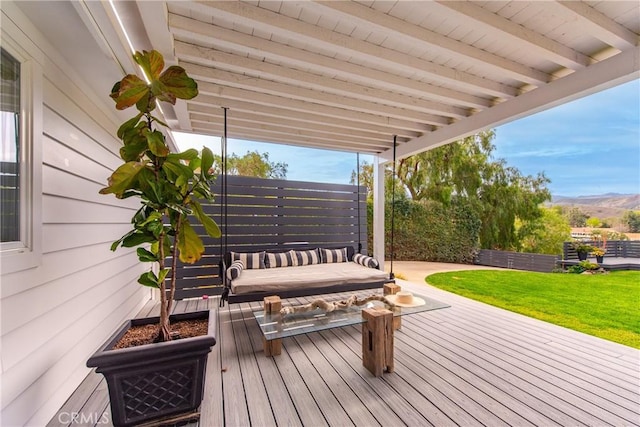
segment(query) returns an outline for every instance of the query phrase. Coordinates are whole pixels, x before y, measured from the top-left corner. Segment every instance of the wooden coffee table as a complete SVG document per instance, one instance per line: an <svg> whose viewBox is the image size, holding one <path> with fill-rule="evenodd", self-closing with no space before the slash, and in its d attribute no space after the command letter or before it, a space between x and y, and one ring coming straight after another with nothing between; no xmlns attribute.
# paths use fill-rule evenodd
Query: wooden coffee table
<svg viewBox="0 0 640 427"><path fill-rule="evenodd" d="M411 307L389 306L380 301L373 301L361 306L355 306L331 312L325 312L318 310L302 313L281 315L282 302L278 296L272 296L264 298L264 310L253 313L261 329L263 335L264 351L266 356L276 356L281 353L282 339L288 337L358 324L362 324L362 351L363 365L376 376L381 376L383 372L393 372L394 368L394 330L400 327L400 317L449 307L449 305L421 295L414 295L425 300L425 305Z"/></svg>

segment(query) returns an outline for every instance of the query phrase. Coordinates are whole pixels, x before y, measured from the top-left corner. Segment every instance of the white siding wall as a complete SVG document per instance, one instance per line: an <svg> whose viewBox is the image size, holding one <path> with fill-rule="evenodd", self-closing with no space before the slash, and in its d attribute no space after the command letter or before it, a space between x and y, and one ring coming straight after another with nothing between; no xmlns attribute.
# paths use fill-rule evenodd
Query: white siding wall
<svg viewBox="0 0 640 427"><path fill-rule="evenodd" d="M89 371L85 366L86 359L123 321L135 314L150 296L149 291L135 283L141 270L133 251L121 249L112 254L109 249L110 243L128 230L130 218L137 204L133 200L125 205L114 197L98 195L98 190L105 185L107 176L119 162L117 155L120 144L114 135L118 125L113 115L107 111L108 105L93 102L100 98L110 101L104 93L95 95L88 84L80 83L58 54L15 8L7 10L3 5L2 29L40 62L43 70L43 116L34 119L43 121L43 134L34 136L42 151L42 237L42 256L38 267L1 276L0 288L1 320L0 409L2 426L45 425Z"/></svg>

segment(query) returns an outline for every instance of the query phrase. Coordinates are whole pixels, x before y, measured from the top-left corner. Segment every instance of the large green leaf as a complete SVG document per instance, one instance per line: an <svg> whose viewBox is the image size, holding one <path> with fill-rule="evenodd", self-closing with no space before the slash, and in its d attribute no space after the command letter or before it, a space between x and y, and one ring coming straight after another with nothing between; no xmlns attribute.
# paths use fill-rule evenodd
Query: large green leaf
<svg viewBox="0 0 640 427"><path fill-rule="evenodd" d="M158 277L158 284L159 284L166 279L167 275L170 273L171 269L167 268L160 271Z"/></svg>
<svg viewBox="0 0 640 427"><path fill-rule="evenodd" d="M181 226L178 244L180 262L181 261L185 263L192 264L199 260L204 252L204 247L203 242L191 226L188 220L184 219Z"/></svg>
<svg viewBox="0 0 640 427"><path fill-rule="evenodd" d="M153 81L159 79L160 75L164 66L164 60L162 54L155 50L146 51L141 52L135 52L134 57L135 61L139 64L149 79Z"/></svg>
<svg viewBox="0 0 640 427"><path fill-rule="evenodd" d="M198 151L196 149L192 148L185 151L178 153L172 153L167 156L168 161L169 160L191 160L195 159L198 155Z"/></svg>
<svg viewBox="0 0 640 427"><path fill-rule="evenodd" d="M171 66L163 72L159 79L165 86L166 90L178 98L183 99L193 99L198 93L197 85L196 81L188 76L183 68L178 66Z"/></svg>
<svg viewBox="0 0 640 427"><path fill-rule="evenodd" d="M176 101L176 96L168 89L164 83L159 80L153 80L151 86L152 93L156 96L158 100L170 103L174 105Z"/></svg>
<svg viewBox="0 0 640 427"><path fill-rule="evenodd" d="M221 235L221 231L218 225L208 216L204 212L199 202L195 200L192 200L191 205L193 209L194 214L203 225L208 235L215 238L219 238Z"/></svg>
<svg viewBox="0 0 640 427"><path fill-rule="evenodd" d="M116 83L112 89L110 96L115 100L117 109L122 110L127 108L137 103L142 98L148 95L149 89L148 84L135 75L129 74L123 78L120 82Z"/></svg>
<svg viewBox="0 0 640 427"><path fill-rule="evenodd" d="M142 116L142 112L133 117L132 119L128 120L122 124L119 128L117 132L117 136L122 139L127 131L134 129Z"/></svg>
<svg viewBox="0 0 640 427"><path fill-rule="evenodd" d="M158 261L158 259L156 255L146 249L142 248L137 248L136 253L137 251L138 259L142 262L154 262Z"/></svg>
<svg viewBox="0 0 640 427"><path fill-rule="evenodd" d="M100 194L108 194L113 193L117 195L122 194L124 191L133 187L138 175L145 167L144 163L130 161L122 165L117 169L116 169L108 180L108 186L99 191Z"/></svg>
<svg viewBox="0 0 640 427"><path fill-rule="evenodd" d="M207 147L203 147L202 154L202 159L201 168L202 174L206 177L210 176L210 170L213 166L214 158L212 151L208 148Z"/></svg>
<svg viewBox="0 0 640 427"><path fill-rule="evenodd" d="M148 144L149 149L155 156L160 157L166 157L169 153L169 149L165 143L164 135L159 131L150 131L146 130L144 133Z"/></svg>
<svg viewBox="0 0 640 427"><path fill-rule="evenodd" d="M181 191L184 191L185 187L194 174L192 170L187 166L183 164L177 159L173 158L174 159L168 159L163 163L162 167L167 173L175 178L175 185L181 189Z"/></svg>
<svg viewBox="0 0 640 427"><path fill-rule="evenodd" d="M134 247L146 243L151 243L157 241L156 237L151 234L139 232L138 231L125 237L122 242L122 247Z"/></svg>
<svg viewBox="0 0 640 427"><path fill-rule="evenodd" d="M146 139L140 135L136 137L128 138L124 146L120 148L120 155L122 159L126 162L134 162L139 160L144 154L148 148L148 144Z"/></svg>
<svg viewBox="0 0 640 427"><path fill-rule="evenodd" d="M138 282L139 283L145 286L146 286L154 288L159 288L158 281L158 277L157 279L156 275L151 271L144 273L139 277Z"/></svg>
<svg viewBox="0 0 640 427"><path fill-rule="evenodd" d="M193 170L193 171L197 171L201 166L201 158L199 157L195 157L195 158L189 161L189 168Z"/></svg>

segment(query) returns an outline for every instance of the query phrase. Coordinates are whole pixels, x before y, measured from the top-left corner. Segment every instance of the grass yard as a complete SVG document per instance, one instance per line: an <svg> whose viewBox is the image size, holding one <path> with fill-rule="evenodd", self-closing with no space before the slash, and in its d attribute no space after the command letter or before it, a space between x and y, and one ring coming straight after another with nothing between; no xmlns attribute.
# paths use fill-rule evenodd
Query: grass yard
<svg viewBox="0 0 640 427"><path fill-rule="evenodd" d="M640 271L622 271L599 275L588 275L489 270L474 270L429 275L425 279L427 283L442 289L482 302L545 321L636 348L640 348Z"/></svg>

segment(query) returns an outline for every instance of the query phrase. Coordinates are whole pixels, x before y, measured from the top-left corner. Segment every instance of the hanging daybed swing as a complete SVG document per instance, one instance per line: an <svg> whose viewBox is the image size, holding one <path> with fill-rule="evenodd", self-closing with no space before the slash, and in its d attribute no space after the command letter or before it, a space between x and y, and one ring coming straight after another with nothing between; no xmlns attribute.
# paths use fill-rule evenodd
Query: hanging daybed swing
<svg viewBox="0 0 640 427"><path fill-rule="evenodd" d="M358 237L357 245L342 245L338 248L325 245L310 246L300 246L293 249L273 249L250 252L234 252L229 250L228 232L229 228L227 148L227 108L223 108L224 112L224 129L221 141L221 174L220 215L223 233L220 242L220 252L221 256L219 268L222 275L223 289L220 303L222 307L225 301L232 303L260 301L267 296L277 295L282 298L287 298L353 291L383 287L385 283L393 282L393 277L380 270L377 260L361 253L362 247L360 228L360 174L359 153L357 157L358 183L357 188L357 207Z"/></svg>

